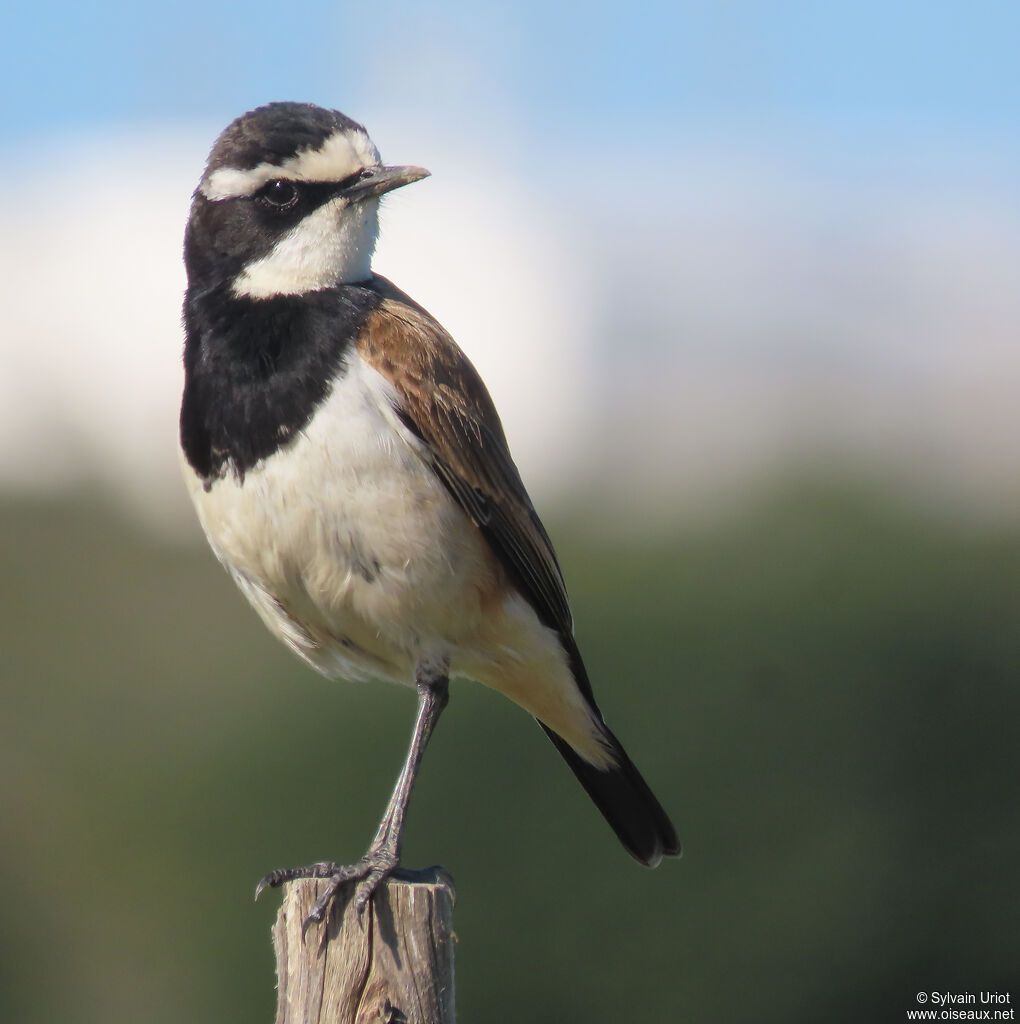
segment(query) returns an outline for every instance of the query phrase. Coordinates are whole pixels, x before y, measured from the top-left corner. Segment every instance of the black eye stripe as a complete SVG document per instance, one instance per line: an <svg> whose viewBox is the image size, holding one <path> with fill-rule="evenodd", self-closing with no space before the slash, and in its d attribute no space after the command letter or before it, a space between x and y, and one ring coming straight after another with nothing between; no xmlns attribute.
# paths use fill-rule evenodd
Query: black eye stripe
<svg viewBox="0 0 1020 1024"><path fill-rule="evenodd" d="M299 181L287 178L274 178L264 184L250 197L263 217L268 217L273 224L290 223L293 219L303 217L367 178L371 178L376 171L371 168L363 168L339 181Z"/></svg>
<svg viewBox="0 0 1020 1024"><path fill-rule="evenodd" d="M339 191L346 189L371 176L374 171L370 168L362 168L338 182L297 182L292 179L282 178L270 180L255 192L254 196L277 205L281 205L293 199L295 195L306 189L311 189L316 191L326 188Z"/></svg>
<svg viewBox="0 0 1020 1024"><path fill-rule="evenodd" d="M350 187L356 184L360 181L371 176L373 172L370 168L363 168L336 183L337 190L342 190Z"/></svg>

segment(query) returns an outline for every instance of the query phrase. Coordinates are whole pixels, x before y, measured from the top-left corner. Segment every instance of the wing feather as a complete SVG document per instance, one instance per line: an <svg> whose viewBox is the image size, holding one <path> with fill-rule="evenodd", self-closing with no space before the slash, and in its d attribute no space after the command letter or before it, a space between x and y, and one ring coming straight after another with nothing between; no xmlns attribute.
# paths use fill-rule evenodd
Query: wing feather
<svg viewBox="0 0 1020 1024"><path fill-rule="evenodd" d="M541 621L559 634L574 680L601 726L614 763L607 768L595 768L545 724L545 731L625 846L639 861L654 867L664 854L679 855L680 847L673 825L613 734L603 725L579 651L573 639L571 615L562 574L550 541L518 474L491 398L475 369L450 336L429 314L384 279L375 276L370 284L383 298L356 339L360 356L392 382L398 396L397 416L425 444L433 468L455 500L484 535L511 578L530 601Z"/></svg>
<svg viewBox="0 0 1020 1024"><path fill-rule="evenodd" d="M434 318L383 277L375 276L370 285L383 297L379 306L368 318L357 339L358 354L393 384L401 400L396 414L426 445L435 471L458 504L483 533L506 570L530 600L543 623L565 635L572 635L572 618L562 573L549 539L514 464L496 409L482 380L462 350Z"/></svg>

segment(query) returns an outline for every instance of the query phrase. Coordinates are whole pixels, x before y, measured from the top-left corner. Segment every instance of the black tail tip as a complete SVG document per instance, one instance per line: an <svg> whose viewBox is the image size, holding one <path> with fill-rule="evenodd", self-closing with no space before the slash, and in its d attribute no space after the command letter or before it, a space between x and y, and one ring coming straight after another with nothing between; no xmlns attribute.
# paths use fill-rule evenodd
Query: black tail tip
<svg viewBox="0 0 1020 1024"><path fill-rule="evenodd" d="M606 729L605 734L618 763L605 770L597 768L585 760L564 740L540 722L554 744L627 851L639 862L650 868L657 867L665 856L682 857L682 847L672 822L616 738Z"/></svg>
<svg viewBox="0 0 1020 1024"><path fill-rule="evenodd" d="M641 812L621 817L617 812L612 818L599 802L595 801L627 851L637 860L648 868L657 868L664 857L680 858L683 854L682 845L671 821L642 778L630 764L637 779L630 778L634 796L640 798Z"/></svg>
<svg viewBox="0 0 1020 1024"><path fill-rule="evenodd" d="M668 827L668 832L658 834L658 841L653 845L647 845L640 848L631 845L617 832L626 849L641 863L645 866L653 869L658 867L664 857L683 858L683 848L670 821L666 818L665 823Z"/></svg>
<svg viewBox="0 0 1020 1024"><path fill-rule="evenodd" d="M644 809L645 828L639 833L638 842L630 843L627 836L610 821L622 843L634 857L647 867L652 868L658 867L663 858L682 858L683 848L672 822L644 780L630 763L629 767L636 777L630 779L636 793L640 795Z"/></svg>

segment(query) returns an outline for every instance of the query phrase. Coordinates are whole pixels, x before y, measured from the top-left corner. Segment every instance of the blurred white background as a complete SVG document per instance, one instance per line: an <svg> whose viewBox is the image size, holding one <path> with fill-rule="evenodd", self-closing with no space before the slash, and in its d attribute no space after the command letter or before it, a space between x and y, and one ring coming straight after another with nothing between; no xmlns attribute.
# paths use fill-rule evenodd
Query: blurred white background
<svg viewBox="0 0 1020 1024"><path fill-rule="evenodd" d="M192 529L176 471L175 434L180 385L181 240L189 199L213 138L239 112L274 98L302 99L336 107L365 123L388 160L425 164L434 176L388 201L376 266L436 313L479 366L503 414L511 444L540 505L573 496L623 519L629 529L714 510L779 473L820 472L862 476L956 513L1002 518L1018 511L1020 352L1020 144L1020 84L1014 70L1020 17L1014 4L759 4L594 6L582 18L571 8L525 3L478 10L466 3L309 4L291 14L258 0L235 21L229 4L179 4L154 13L108 2L88 16L66 3L16 12L5 45L0 145L8 201L0 205L0 489L31 493L101 480L148 522L172 531Z"/></svg>

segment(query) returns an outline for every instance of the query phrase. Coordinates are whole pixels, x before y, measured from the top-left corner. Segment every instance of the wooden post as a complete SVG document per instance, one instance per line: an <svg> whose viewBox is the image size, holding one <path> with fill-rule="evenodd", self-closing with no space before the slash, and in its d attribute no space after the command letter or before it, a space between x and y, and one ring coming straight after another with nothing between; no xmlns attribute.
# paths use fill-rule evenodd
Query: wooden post
<svg viewBox="0 0 1020 1024"><path fill-rule="evenodd" d="M283 901L272 933L277 964L278 998L276 1024L455 1024L452 913L454 894L451 878L439 867L416 872L400 870L380 885L360 922L352 901L350 885L340 891L326 923L303 928L307 915L326 882L312 878L286 883Z"/></svg>

